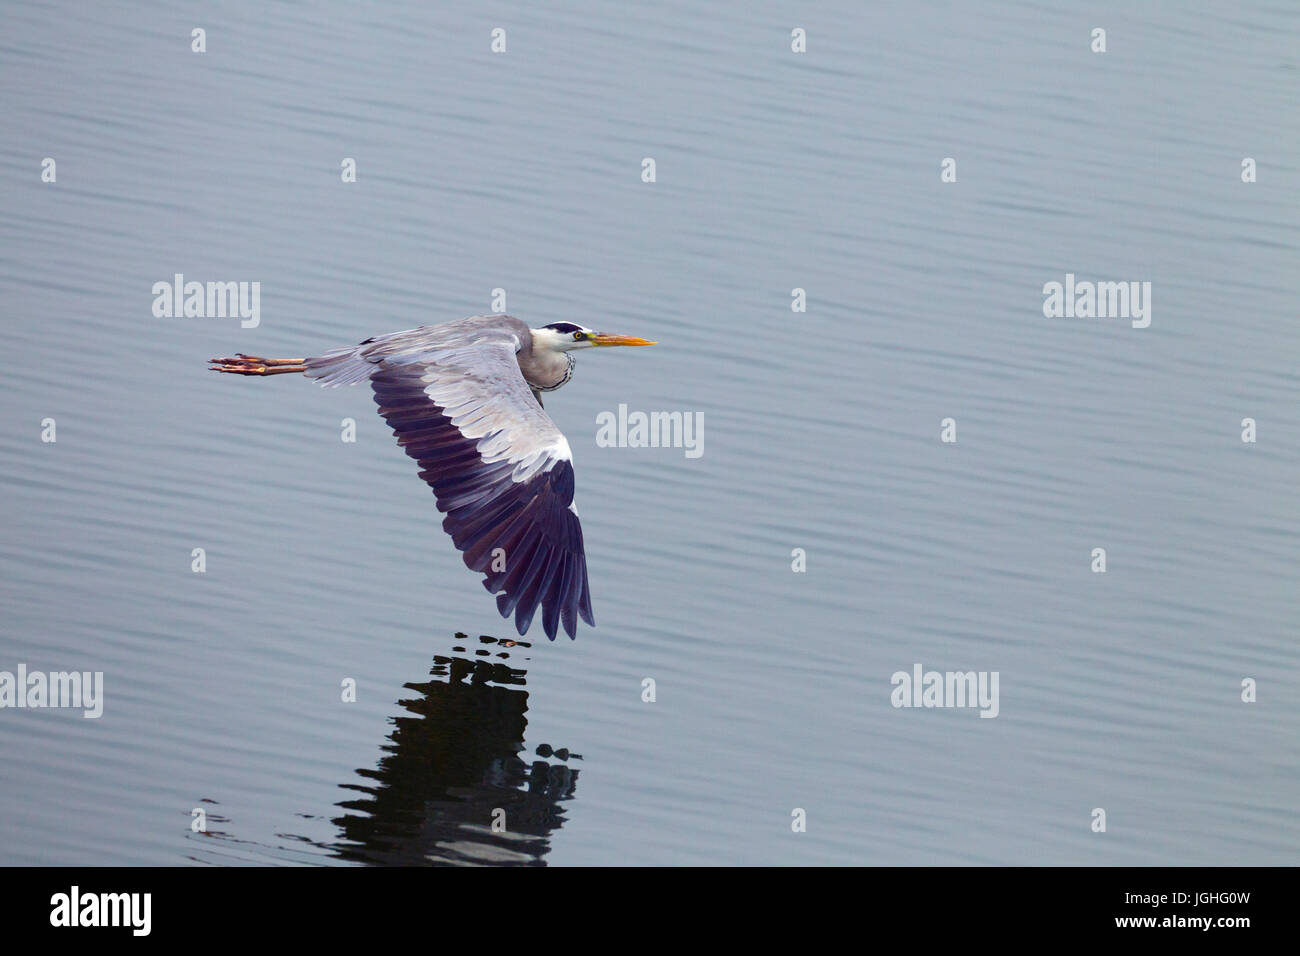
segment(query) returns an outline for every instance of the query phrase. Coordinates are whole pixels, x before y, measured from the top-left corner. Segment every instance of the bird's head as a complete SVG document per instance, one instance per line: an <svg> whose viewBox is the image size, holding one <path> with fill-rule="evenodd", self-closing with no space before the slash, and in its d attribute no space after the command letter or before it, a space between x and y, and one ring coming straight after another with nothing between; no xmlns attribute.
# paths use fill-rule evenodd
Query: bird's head
<svg viewBox="0 0 1300 956"><path fill-rule="evenodd" d="M565 352L592 347L615 346L645 346L657 343L636 337L603 333L568 322L556 322L538 329L531 329L534 352Z"/></svg>

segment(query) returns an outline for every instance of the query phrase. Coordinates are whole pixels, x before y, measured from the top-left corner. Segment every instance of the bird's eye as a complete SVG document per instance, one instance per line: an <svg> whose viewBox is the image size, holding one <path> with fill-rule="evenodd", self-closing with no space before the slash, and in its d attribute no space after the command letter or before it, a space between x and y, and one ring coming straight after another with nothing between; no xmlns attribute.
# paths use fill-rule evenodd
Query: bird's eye
<svg viewBox="0 0 1300 956"><path fill-rule="evenodd" d="M573 339L576 341L580 341L586 338L585 332L578 331L573 334Z"/></svg>

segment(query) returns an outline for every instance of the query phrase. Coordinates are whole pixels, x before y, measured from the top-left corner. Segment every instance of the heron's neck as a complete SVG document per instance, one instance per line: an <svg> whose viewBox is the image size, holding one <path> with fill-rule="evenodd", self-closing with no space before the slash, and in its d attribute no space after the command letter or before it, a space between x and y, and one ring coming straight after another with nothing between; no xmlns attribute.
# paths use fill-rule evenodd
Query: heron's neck
<svg viewBox="0 0 1300 956"><path fill-rule="evenodd" d="M568 352L540 352L530 349L528 356L520 354L520 365L524 378L531 387L540 391L552 391L567 383L572 375L575 362L574 356Z"/></svg>

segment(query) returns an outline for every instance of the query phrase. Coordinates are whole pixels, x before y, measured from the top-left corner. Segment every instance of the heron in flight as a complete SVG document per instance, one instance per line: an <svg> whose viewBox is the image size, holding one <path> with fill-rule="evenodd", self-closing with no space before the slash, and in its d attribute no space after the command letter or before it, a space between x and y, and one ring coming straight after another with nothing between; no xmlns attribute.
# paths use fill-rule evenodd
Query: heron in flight
<svg viewBox="0 0 1300 956"><path fill-rule="evenodd" d="M493 314L382 335L310 358L269 359L246 355L211 360L210 370L256 376L302 373L329 388L369 380L379 410L433 491L447 532L469 568L484 575L484 588L497 595L497 607L504 618L514 614L518 633L526 633L540 605L546 637L554 641L559 623L574 638L577 615L594 627L581 527L573 502L574 481L569 442L543 409L541 393L557 390L572 378L577 350L594 347L654 345L645 339L603 333L564 321L533 329L512 315Z"/></svg>

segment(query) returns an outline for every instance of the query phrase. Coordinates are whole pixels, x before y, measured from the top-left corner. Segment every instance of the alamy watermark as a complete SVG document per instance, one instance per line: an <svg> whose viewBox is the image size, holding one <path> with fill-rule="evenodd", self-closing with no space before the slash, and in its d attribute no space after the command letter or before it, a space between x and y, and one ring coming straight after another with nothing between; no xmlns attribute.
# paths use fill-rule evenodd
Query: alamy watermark
<svg viewBox="0 0 1300 956"><path fill-rule="evenodd" d="M152 292L155 297L152 308L153 315L158 318L186 317L213 318L238 317L242 328L256 328L260 323L260 281L214 282L185 281L183 273L176 273L171 282L159 281L153 285Z"/></svg>
<svg viewBox="0 0 1300 956"><path fill-rule="evenodd" d="M0 708L71 708L82 709L84 718L95 719L103 714L103 672L47 672L36 671L28 672L26 663L18 663L16 672L0 671Z"/></svg>
<svg viewBox="0 0 1300 956"><path fill-rule="evenodd" d="M922 707L927 708L980 708L980 718L996 718L999 713L999 671L982 671L952 672L924 671L922 663L915 663L911 672L897 671L891 677L891 705L896 708Z"/></svg>
<svg viewBox="0 0 1300 956"><path fill-rule="evenodd" d="M51 912L49 920L52 927L113 927L130 928L134 937L148 936L151 931L151 912L152 896L150 892L112 893L81 892L79 885L72 885L68 893L56 893L50 897Z"/></svg>
<svg viewBox="0 0 1300 956"><path fill-rule="evenodd" d="M1042 309L1044 316L1050 318L1116 318L1131 319L1132 328L1144 329L1151 325L1152 285L1151 281L1076 281L1074 273L1066 273L1065 282L1049 281L1043 287L1044 302Z"/></svg>
<svg viewBox="0 0 1300 956"><path fill-rule="evenodd" d="M686 459L700 458L703 453L703 413L677 411L629 412L627 404L619 404L617 413L603 410L596 417L597 430L596 442L599 447L662 447L683 448Z"/></svg>

